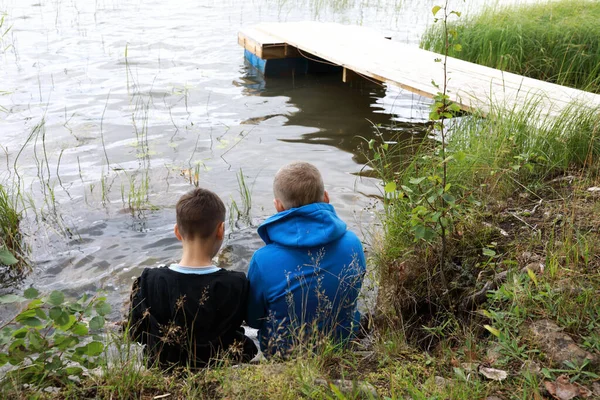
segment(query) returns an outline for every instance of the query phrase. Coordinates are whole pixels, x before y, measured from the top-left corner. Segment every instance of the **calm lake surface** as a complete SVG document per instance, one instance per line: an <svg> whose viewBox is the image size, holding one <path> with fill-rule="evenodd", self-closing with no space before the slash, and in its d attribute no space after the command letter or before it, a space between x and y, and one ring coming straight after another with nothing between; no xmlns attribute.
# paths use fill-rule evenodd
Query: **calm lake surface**
<svg viewBox="0 0 600 400"><path fill-rule="evenodd" d="M181 249L172 232L175 201L195 184L215 190L228 203L244 209L238 181L241 172L251 196L250 220L243 218L228 226L228 237L219 260L230 268L245 271L252 253L262 244L253 227L272 214L272 177L281 166L292 160L312 161L322 172L333 204L343 219L367 242L375 221L379 181L359 176L366 162L359 144L377 134L373 124L391 125L404 136L418 135L427 116L429 101L407 92L375 85L357 88L342 84L339 77L297 77L264 80L244 64L243 51L237 44L238 29L258 22L313 20L357 24L375 28L397 40L415 45L432 19L430 9L439 1L393 0L257 0L253 1L57 0L0 0L0 17L6 15L0 35L11 26L0 42L0 182L19 189L26 217L22 224L31 252L33 271L17 288L33 285L43 291L59 289L75 295L104 288L118 313L133 280L146 267L177 260ZM456 2L456 9L477 11L482 1Z"/></svg>

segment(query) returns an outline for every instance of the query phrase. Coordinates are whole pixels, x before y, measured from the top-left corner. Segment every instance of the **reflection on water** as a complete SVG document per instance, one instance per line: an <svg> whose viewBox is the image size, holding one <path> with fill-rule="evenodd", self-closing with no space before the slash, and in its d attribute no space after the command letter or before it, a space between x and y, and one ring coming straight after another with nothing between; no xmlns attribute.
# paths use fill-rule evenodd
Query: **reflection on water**
<svg viewBox="0 0 600 400"><path fill-rule="evenodd" d="M272 213L272 177L281 165L296 159L308 160L321 169L334 206L355 232L362 234L373 218L371 195L379 194L378 181L356 176L363 166L359 137L371 138L378 133L374 125L393 126L382 135L413 135L426 115L427 101L402 91L375 85L353 87L342 84L339 77L297 77L265 81L244 66L243 53L236 43L239 27L265 21L317 20L359 24L379 29L386 35L415 45L430 18L432 1L370 0L260 0L254 1L70 0L55 1L23 0L0 0L0 9L12 29L0 42L0 181L19 187L27 216L22 225L32 250L33 272L22 285L33 284L45 291L57 288L74 294L105 287L113 304L119 306L141 268L178 259L180 246L173 237L174 203L196 183L214 190L227 202L240 200L236 174L242 170L252 194L252 216L255 225ZM241 271L261 242L252 226L229 230L220 262Z"/></svg>

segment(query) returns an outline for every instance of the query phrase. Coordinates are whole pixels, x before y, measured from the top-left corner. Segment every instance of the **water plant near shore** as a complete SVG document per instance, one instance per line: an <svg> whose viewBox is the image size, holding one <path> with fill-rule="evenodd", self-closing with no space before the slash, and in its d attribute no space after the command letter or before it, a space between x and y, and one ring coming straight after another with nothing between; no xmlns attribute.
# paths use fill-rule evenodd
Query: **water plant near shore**
<svg viewBox="0 0 600 400"><path fill-rule="evenodd" d="M0 184L0 265L9 266L19 265L19 259L22 254L21 234L19 228L21 217L4 186Z"/></svg>
<svg viewBox="0 0 600 400"><path fill-rule="evenodd" d="M600 2L587 0L560 0L529 4L505 6L493 5L476 15L468 16L450 25L457 34L450 43L461 45L461 52L450 48L449 55L460 59L538 79L594 92L600 92ZM443 33L439 27L432 25L422 37L421 47L443 54L445 41Z"/></svg>

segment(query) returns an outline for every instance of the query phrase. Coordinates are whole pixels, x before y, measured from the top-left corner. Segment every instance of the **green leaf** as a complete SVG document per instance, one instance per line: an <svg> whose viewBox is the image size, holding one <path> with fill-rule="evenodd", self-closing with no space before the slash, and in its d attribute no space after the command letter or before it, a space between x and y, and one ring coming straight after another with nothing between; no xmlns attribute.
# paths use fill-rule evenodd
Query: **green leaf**
<svg viewBox="0 0 600 400"><path fill-rule="evenodd" d="M56 321L61 315L63 310L59 307L52 307L49 311L49 317L56 322L58 321ZM63 324L58 324L61 325Z"/></svg>
<svg viewBox="0 0 600 400"><path fill-rule="evenodd" d="M447 228L449 226L449 222L448 218L444 217L440 217L439 222L442 227Z"/></svg>
<svg viewBox="0 0 600 400"><path fill-rule="evenodd" d="M462 45L460 44L454 44L453 48L455 52L461 52L462 50Z"/></svg>
<svg viewBox="0 0 600 400"><path fill-rule="evenodd" d="M77 337L71 336L66 336L62 338L57 342L55 339L55 345L60 349L58 350L64 351L70 348L71 348L79 343L79 339Z"/></svg>
<svg viewBox="0 0 600 400"><path fill-rule="evenodd" d="M501 333L499 330L489 325L484 325L484 328L494 335L494 336L499 337L500 337Z"/></svg>
<svg viewBox="0 0 600 400"><path fill-rule="evenodd" d="M39 291L32 287L30 287L24 291L24 297L27 299L33 299L39 296Z"/></svg>
<svg viewBox="0 0 600 400"><path fill-rule="evenodd" d="M60 330L66 331L68 330L75 324L76 320L75 316L69 314L63 311L61 318L62 319L64 320L66 315L66 323L59 326Z"/></svg>
<svg viewBox="0 0 600 400"><path fill-rule="evenodd" d="M63 363L59 356L55 356L51 361L51 362L45 364L44 367L46 370L53 371L57 370L63 366Z"/></svg>
<svg viewBox="0 0 600 400"><path fill-rule="evenodd" d="M37 352L43 351L47 345L46 341L40 334L37 330L30 330L27 335L31 349Z"/></svg>
<svg viewBox="0 0 600 400"><path fill-rule="evenodd" d="M26 309L17 315L15 318L16 321L22 323L25 319L33 317L35 317L36 313L35 314L35 309Z"/></svg>
<svg viewBox="0 0 600 400"><path fill-rule="evenodd" d="M57 306L62 304L64 301L64 294L61 292L56 290L52 292L51 293L48 299L49 303Z"/></svg>
<svg viewBox="0 0 600 400"><path fill-rule="evenodd" d="M449 193L443 193L442 196L443 200L448 203L450 204L454 204L456 200L456 198L452 195Z"/></svg>
<svg viewBox="0 0 600 400"><path fill-rule="evenodd" d="M89 328L92 330L97 330L103 328L105 324L105 318L101 316L96 316L92 318L89 323Z"/></svg>
<svg viewBox="0 0 600 400"><path fill-rule="evenodd" d="M455 152L454 156L457 161L460 162L464 161L466 157L466 154L462 151L460 151L456 153Z"/></svg>
<svg viewBox="0 0 600 400"><path fill-rule="evenodd" d="M21 302L25 300L23 297L16 295L12 294L8 294L0 297L0 304L8 304L12 303Z"/></svg>
<svg viewBox="0 0 600 400"><path fill-rule="evenodd" d="M25 352L25 343L23 339L18 339L12 343L9 347L8 355L9 359L8 360L11 365L17 365L21 363L25 358L27 354Z"/></svg>
<svg viewBox="0 0 600 400"><path fill-rule="evenodd" d="M417 178L411 178L409 179L409 183L414 185L418 185L426 179L426 177L421 177Z"/></svg>
<svg viewBox="0 0 600 400"><path fill-rule="evenodd" d="M95 306L95 309L98 314L102 316L104 316L110 313L112 308L111 308L110 304L109 304L104 301L100 301L102 302L98 302Z"/></svg>
<svg viewBox="0 0 600 400"><path fill-rule="evenodd" d="M27 318L26 318L21 321L19 321L23 323L23 325L31 327L37 327L42 326L42 323L40 319L36 317L29 317Z"/></svg>
<svg viewBox="0 0 600 400"><path fill-rule="evenodd" d="M403 185L401 185L401 189L406 193L413 193L413 191L410 187Z"/></svg>
<svg viewBox="0 0 600 400"><path fill-rule="evenodd" d="M18 263L18 259L7 249L6 248L2 248L1 250L0 248L0 264L7 266L10 266Z"/></svg>
<svg viewBox="0 0 600 400"><path fill-rule="evenodd" d="M68 305L69 310L73 313L78 312L84 312L84 308L81 304L75 303L73 303Z"/></svg>
<svg viewBox="0 0 600 400"><path fill-rule="evenodd" d="M37 298L30 301L27 306L27 309L34 309L34 310L41 307L43 305L43 301L41 299L37 299Z"/></svg>
<svg viewBox="0 0 600 400"><path fill-rule="evenodd" d="M489 248L483 248L483 250L482 251L484 256L489 257L495 257L497 253L493 250Z"/></svg>
<svg viewBox="0 0 600 400"><path fill-rule="evenodd" d="M530 279L534 282L535 286L539 285L538 284L538 281L536 276L534 272L529 268L527 268L527 273Z"/></svg>
<svg viewBox="0 0 600 400"><path fill-rule="evenodd" d="M415 238L419 240L424 240L428 242L432 240L435 236L435 232L431 229L421 224L414 226L414 228Z"/></svg>
<svg viewBox="0 0 600 400"><path fill-rule="evenodd" d="M80 367L67 367L65 370L68 376L79 376L83 373L83 369Z"/></svg>
<svg viewBox="0 0 600 400"><path fill-rule="evenodd" d="M104 350L104 346L101 342L95 341L88 343L85 353L85 354L89 356L96 356L100 355L103 351Z"/></svg>
<svg viewBox="0 0 600 400"><path fill-rule="evenodd" d="M48 317L44 311L40 308L36 308L35 310L36 314L37 317L43 320L47 320L48 318Z"/></svg>
<svg viewBox="0 0 600 400"><path fill-rule="evenodd" d="M397 185L395 182L391 181L386 184L384 188L385 193L392 193L396 191Z"/></svg>
<svg viewBox="0 0 600 400"><path fill-rule="evenodd" d="M454 367L453 370L455 375L458 379L464 381L462 382L467 382L468 380L467 376L466 376L464 371L462 368Z"/></svg>
<svg viewBox="0 0 600 400"><path fill-rule="evenodd" d="M50 309L49 314L50 318L53 320L56 325L61 326L61 327L66 325L70 322L70 318L69 314L59 307L54 307Z"/></svg>
<svg viewBox="0 0 600 400"><path fill-rule="evenodd" d="M29 329L24 327L14 331L11 336L17 339L21 339L24 338L29 330Z"/></svg>
<svg viewBox="0 0 600 400"><path fill-rule="evenodd" d="M77 335L82 336L87 335L89 331L86 325L80 322L76 322L71 328L71 332Z"/></svg>
<svg viewBox="0 0 600 400"><path fill-rule="evenodd" d="M8 361L8 356L6 354L2 353L0 353L0 367L4 366Z"/></svg>
<svg viewBox="0 0 600 400"><path fill-rule="evenodd" d="M442 7L438 5L437 5L432 8L432 12L433 16L437 16L435 15L440 11Z"/></svg>

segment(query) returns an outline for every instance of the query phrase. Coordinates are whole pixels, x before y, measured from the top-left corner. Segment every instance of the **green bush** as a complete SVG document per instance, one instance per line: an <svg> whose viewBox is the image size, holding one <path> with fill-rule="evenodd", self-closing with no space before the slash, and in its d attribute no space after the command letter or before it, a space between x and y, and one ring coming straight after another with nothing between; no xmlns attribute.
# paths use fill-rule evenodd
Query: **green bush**
<svg viewBox="0 0 600 400"><path fill-rule="evenodd" d="M105 322L105 316L112 310L104 297L84 295L76 301L68 301L61 291L53 291L47 296L41 296L35 288L28 288L23 297L11 294L0 297L0 304L8 304L27 303L15 316L0 328L0 367L8 363L14 367L1 379L2 390L9 393L12 388L18 388L22 384L29 384L35 387L62 386L73 382L73 377L81 377L86 369L93 369L105 363L106 357L102 357L105 349L104 340L100 334Z"/></svg>
<svg viewBox="0 0 600 400"><path fill-rule="evenodd" d="M456 30L456 43L461 44L462 50L457 52L451 45L449 55L460 59L542 80L600 93L600 22L600 2L587 0L562 0L533 4L503 7L491 6L478 15L461 18L459 22L451 24L450 29ZM444 35L439 25L432 25L422 38L421 47L443 54L444 44Z"/></svg>

